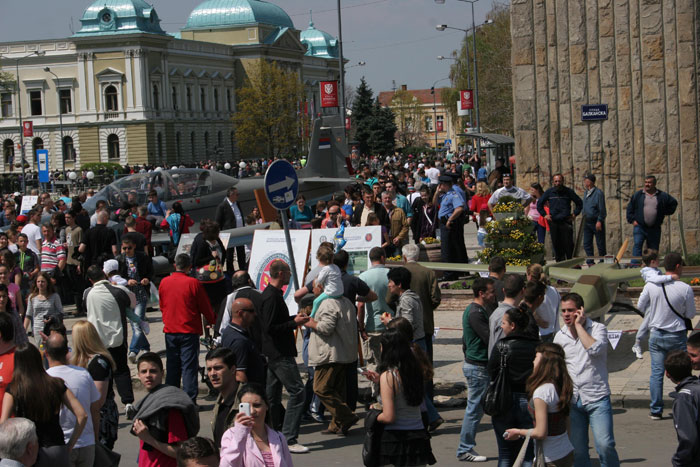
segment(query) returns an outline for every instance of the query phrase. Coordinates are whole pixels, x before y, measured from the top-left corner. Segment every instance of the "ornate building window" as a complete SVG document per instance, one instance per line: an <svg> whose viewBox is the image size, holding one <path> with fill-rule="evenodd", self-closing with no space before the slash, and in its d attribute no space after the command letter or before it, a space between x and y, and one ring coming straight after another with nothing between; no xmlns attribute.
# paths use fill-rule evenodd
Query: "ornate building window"
<svg viewBox="0 0 700 467"><path fill-rule="evenodd" d="M219 93L217 88L215 88L213 92L214 100L214 110L218 112L219 110Z"/></svg>
<svg viewBox="0 0 700 467"><path fill-rule="evenodd" d="M187 86L186 89L186 107L187 111L192 111L192 90L191 86Z"/></svg>
<svg viewBox="0 0 700 467"><path fill-rule="evenodd" d="M42 92L38 90L34 90L29 92L30 104L31 116L38 116L43 114L42 103Z"/></svg>
<svg viewBox="0 0 700 467"><path fill-rule="evenodd" d="M178 95L177 86L172 86L172 94L171 96L174 110L178 110Z"/></svg>
<svg viewBox="0 0 700 467"><path fill-rule="evenodd" d="M113 160L117 160L120 158L120 154L119 137L115 134L110 134L107 138L108 159Z"/></svg>
<svg viewBox="0 0 700 467"><path fill-rule="evenodd" d="M74 143L72 137L66 135L63 139L63 157L64 161L75 161L76 155L74 147Z"/></svg>
<svg viewBox="0 0 700 467"><path fill-rule="evenodd" d="M206 92L204 88L202 88L204 87L200 88L200 109L201 111L205 111L207 110L206 105Z"/></svg>
<svg viewBox="0 0 700 467"><path fill-rule="evenodd" d="M152 92L153 96L153 106L155 110L159 110L160 108L160 104L159 100L160 98L158 85L157 84L153 84L153 88Z"/></svg>
<svg viewBox="0 0 700 467"><path fill-rule="evenodd" d="M118 96L116 87L114 85L110 85L105 88L104 92L106 111L115 112L119 110L118 101Z"/></svg>
<svg viewBox="0 0 700 467"><path fill-rule="evenodd" d="M59 89L59 105L61 114L67 114L72 113L72 106L71 89Z"/></svg>
<svg viewBox="0 0 700 467"><path fill-rule="evenodd" d="M5 118L12 117L13 113L12 104L12 93L0 93L0 98L1 116Z"/></svg>
<svg viewBox="0 0 700 467"><path fill-rule="evenodd" d="M14 141L10 139L6 139L3 143L3 157L4 163L10 165L14 163Z"/></svg>

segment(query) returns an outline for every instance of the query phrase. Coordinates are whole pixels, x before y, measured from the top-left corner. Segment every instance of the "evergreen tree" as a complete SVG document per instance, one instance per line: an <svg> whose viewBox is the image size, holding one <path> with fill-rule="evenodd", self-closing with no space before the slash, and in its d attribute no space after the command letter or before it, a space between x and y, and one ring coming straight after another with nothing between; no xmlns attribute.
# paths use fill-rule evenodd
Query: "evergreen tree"
<svg viewBox="0 0 700 467"><path fill-rule="evenodd" d="M387 107L382 107L377 99L373 105L371 122L370 137L368 142L370 149L373 154L387 155L393 153L395 146L395 135L397 131L397 127L395 123L395 116L391 108Z"/></svg>
<svg viewBox="0 0 700 467"><path fill-rule="evenodd" d="M369 154L370 150L369 141L372 130L372 121L374 117L374 104L373 93L363 77L356 91L352 107L352 126L354 130L354 137L358 142L359 150L361 154Z"/></svg>

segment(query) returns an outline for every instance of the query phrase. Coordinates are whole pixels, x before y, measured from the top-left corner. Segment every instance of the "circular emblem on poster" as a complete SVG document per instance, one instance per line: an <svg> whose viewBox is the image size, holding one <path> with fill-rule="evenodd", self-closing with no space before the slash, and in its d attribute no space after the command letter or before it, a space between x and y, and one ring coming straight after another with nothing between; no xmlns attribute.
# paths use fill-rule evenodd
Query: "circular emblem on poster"
<svg viewBox="0 0 700 467"><path fill-rule="evenodd" d="M326 236L324 235L320 236L319 239L320 243L322 243L328 241Z"/></svg>
<svg viewBox="0 0 700 467"><path fill-rule="evenodd" d="M286 254L276 253L268 256L261 262L263 266L257 276L255 283L257 289L262 292L269 285L271 277L270 276L270 267L273 262L277 260L282 260L289 268L289 260ZM290 289L286 284L282 289L284 298L286 299Z"/></svg>
<svg viewBox="0 0 700 467"><path fill-rule="evenodd" d="M367 242L371 242L371 241L373 237L371 233L367 233L365 236L365 241Z"/></svg>

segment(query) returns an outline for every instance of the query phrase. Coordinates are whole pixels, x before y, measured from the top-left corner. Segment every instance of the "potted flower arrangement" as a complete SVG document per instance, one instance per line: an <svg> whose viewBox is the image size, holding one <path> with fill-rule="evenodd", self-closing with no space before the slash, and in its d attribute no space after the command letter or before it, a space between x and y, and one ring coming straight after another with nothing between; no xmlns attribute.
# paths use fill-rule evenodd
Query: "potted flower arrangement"
<svg viewBox="0 0 700 467"><path fill-rule="evenodd" d="M418 245L419 247L419 261L428 262L433 262L440 261L441 257L441 244L440 240L433 237L424 237Z"/></svg>
<svg viewBox="0 0 700 467"><path fill-rule="evenodd" d="M527 266L534 262L544 264L544 246L537 242L532 223L524 216L524 208L518 201L511 197L502 197L493 209L495 219L486 225L486 248L477 254L482 263L487 263L495 256L503 256L508 265Z"/></svg>

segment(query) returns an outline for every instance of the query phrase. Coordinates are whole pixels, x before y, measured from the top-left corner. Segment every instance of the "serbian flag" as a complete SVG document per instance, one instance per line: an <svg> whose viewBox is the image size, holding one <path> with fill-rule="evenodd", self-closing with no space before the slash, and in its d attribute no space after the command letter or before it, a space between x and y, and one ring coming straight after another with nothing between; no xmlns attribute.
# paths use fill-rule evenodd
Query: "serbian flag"
<svg viewBox="0 0 700 467"><path fill-rule="evenodd" d="M318 149L330 149L331 147L331 139L329 138L320 138L319 140L319 144Z"/></svg>

